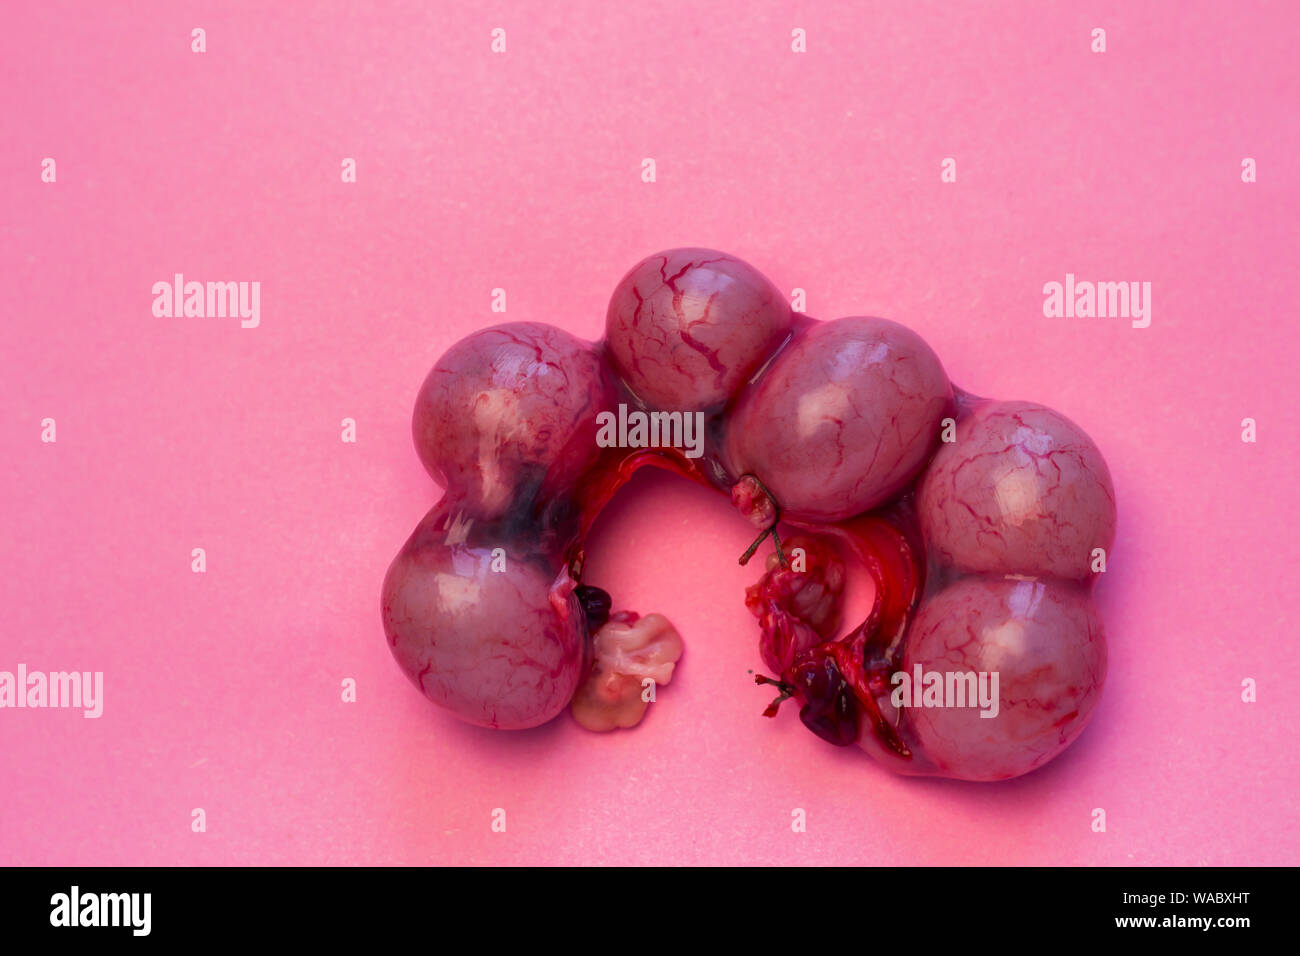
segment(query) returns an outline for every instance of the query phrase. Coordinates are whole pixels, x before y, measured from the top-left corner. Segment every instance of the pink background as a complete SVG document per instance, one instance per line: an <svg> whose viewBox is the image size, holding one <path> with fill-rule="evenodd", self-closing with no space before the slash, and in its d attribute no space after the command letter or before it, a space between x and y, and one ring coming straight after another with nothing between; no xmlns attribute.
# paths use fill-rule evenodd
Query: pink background
<svg viewBox="0 0 1300 956"><path fill-rule="evenodd" d="M3 269L1 669L103 670L106 712L0 710L0 862L29 864L436 863L1298 863L1294 577L1300 537L1294 498L1297 134L1296 5L1286 3L824 4L712 2L628 4L21 4L0 28L0 261ZM787 289L806 288L812 315L882 314L912 325L938 350L955 382L984 395L1041 399L1083 424L1105 452L1117 485L1122 528L1098 596L1110 636L1110 683L1091 727L1066 756L1032 776L1000 786L903 779L812 739L792 714L761 720L769 694L748 684L758 632L741 599L757 572L734 563L752 535L722 498L668 475L640 475L599 522L588 575L628 608L667 613L687 638L687 658L640 730L597 737L564 718L537 732L502 734L461 726L422 699L391 660L379 625L378 588L388 561L437 495L410 446L409 408L427 367L457 338L492 323L491 289L507 289L510 320L544 320L597 339L612 286L644 254L689 243L742 255ZM1041 287L1070 271L1085 279L1153 282L1153 325L1138 331L1122 319L1044 319ZM235 320L153 318L151 285L180 271L190 279L262 282L262 326L243 331ZM357 158L359 182L340 183L341 158ZM494 26L507 29L508 54L488 50ZM1259 703L1240 702L1242 678L1258 680ZM791 28L807 29L808 53L790 52ZM42 418L57 419L57 445L39 441ZM642 157L657 159L658 183L640 182ZM189 52L193 26L207 29L207 53ZM1088 50L1095 26L1109 31L1105 55ZM193 547L207 549L208 573L190 572ZM1239 440L1246 416L1258 419L1258 444ZM344 417L358 421L358 443L339 441ZM45 156L57 159L58 183L39 181ZM955 157L959 181L940 183L939 165ZM1245 156L1258 160L1258 183L1240 181ZM339 700L345 677L359 682L355 705ZM207 833L191 833L192 808L207 811ZM794 807L808 812L807 833L790 832ZM495 807L507 809L507 833L489 829ZM1096 807L1107 810L1108 832L1089 829Z"/></svg>

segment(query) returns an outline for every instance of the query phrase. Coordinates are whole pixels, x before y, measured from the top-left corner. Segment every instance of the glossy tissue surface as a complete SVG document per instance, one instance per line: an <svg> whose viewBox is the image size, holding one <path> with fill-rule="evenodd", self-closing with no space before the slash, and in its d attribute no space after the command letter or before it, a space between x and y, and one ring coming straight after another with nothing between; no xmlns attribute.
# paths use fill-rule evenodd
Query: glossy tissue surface
<svg viewBox="0 0 1300 956"><path fill-rule="evenodd" d="M648 256L622 277L608 303L605 339L589 344L552 325L520 321L483 329L454 344L434 365L417 396L412 425L416 449L428 473L446 490L397 555L383 583L382 620L393 656L426 697L467 722L501 730L537 728L568 709L581 726L601 732L637 726L670 682L689 641L662 615L621 610L586 573L585 538L599 513L639 467L657 465L724 494L757 536L741 563L765 546L762 572L742 597L757 622L757 653L769 671L753 678L776 694L764 716L792 709L815 738L835 746L860 748L897 773L995 782L1028 773L1058 756L1083 732L1102 694L1107 668L1106 632L1091 597L1116 535L1115 494L1102 452L1069 417L1037 403L981 398L952 385L936 352L913 330L882 317L852 316L823 321L792 311L773 284L751 265L718 250L683 247ZM843 622L847 583L856 573L870 580L872 599L864 620Z"/></svg>

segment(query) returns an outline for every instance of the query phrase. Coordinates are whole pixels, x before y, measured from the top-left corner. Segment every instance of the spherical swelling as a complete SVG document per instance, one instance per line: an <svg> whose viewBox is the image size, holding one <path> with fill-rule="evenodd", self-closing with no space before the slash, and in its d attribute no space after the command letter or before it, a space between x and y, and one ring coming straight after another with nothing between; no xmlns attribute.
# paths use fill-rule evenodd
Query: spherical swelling
<svg viewBox="0 0 1300 956"><path fill-rule="evenodd" d="M1067 418L1043 406L1026 402L987 402L958 425L955 442L942 444L919 486L918 509L927 546L938 561L964 572L1016 573L1082 579L1090 575L1093 548L1110 549L1117 524L1113 487L1104 459L1089 437Z"/></svg>
<svg viewBox="0 0 1300 956"><path fill-rule="evenodd" d="M631 390L650 405L665 410L711 410L722 405L752 376L788 335L792 322L792 310L776 288L757 269L738 259L710 249L675 249L644 259L619 282L608 307L606 331L608 348L616 369Z"/></svg>
<svg viewBox="0 0 1300 956"><path fill-rule="evenodd" d="M595 351L587 344L557 328L539 323L512 323L477 332L457 343L435 364L419 391L413 417L414 444L427 471L448 490L458 494L479 517L497 515L516 497L548 481L554 488L567 489L597 453L595 415L613 405L612 388Z"/></svg>
<svg viewBox="0 0 1300 956"><path fill-rule="evenodd" d="M838 521L882 504L905 486L925 463L938 440L941 420L952 407L952 388L936 355L916 333L894 322L877 318L849 317L814 325L784 349L755 385L745 391L727 427L724 458L735 476L752 473L767 487L786 515L805 520Z"/></svg>
<svg viewBox="0 0 1300 956"><path fill-rule="evenodd" d="M493 571L491 550L443 543L419 532L391 564L383 588L383 620L391 651L403 669L428 698L470 723L502 729L537 727L561 713L575 693L584 670L585 625L580 606L571 592L551 600L551 577L533 564L507 556L507 571Z"/></svg>
<svg viewBox="0 0 1300 956"><path fill-rule="evenodd" d="M765 714L793 697L806 728L833 745L858 745L896 772L982 780L1014 778L1051 760L1080 734L1099 698L1106 668L1105 637L1089 596L1095 548L1110 549L1115 531L1114 496L1106 466L1092 441L1067 419L1039 405L955 398L941 361L917 333L889 320L854 316L825 323L793 314L781 292L747 263L711 249L677 249L649 257L623 277L609 304L605 340L590 344L546 324L514 322L473 334L452 347L431 370L418 395L412 428L421 461L446 492L394 559L383 584L382 621L394 658L427 697L469 723L510 730L539 726L569 705L579 725L601 731L633 726L650 710L646 687L667 684L682 652L681 636L660 616L613 610L611 595L585 580L587 535L601 510L640 466L659 465L730 494L739 513L763 533L740 559L746 562L783 519L796 528L745 600L760 623L760 657L774 674L754 677L781 690ZM876 587L872 610L859 627L840 635L847 558L865 563ZM906 700L894 698L888 676L917 682ZM671 426L702 423L699 446ZM611 432L601 412L617 415L617 438ZM944 425L960 414L953 444Z"/></svg>
<svg viewBox="0 0 1300 956"><path fill-rule="evenodd" d="M919 665L923 674L934 672L957 675L998 675L997 716L982 717L980 707L917 706L914 686L912 706L903 708L908 733L941 774L962 779L988 781L1015 777L1041 766L1065 749L1081 732L1100 697L1106 671L1107 654L1101 622L1085 590L1065 582L973 577L960 580L922 604L910 632L903 655L903 672L911 676Z"/></svg>

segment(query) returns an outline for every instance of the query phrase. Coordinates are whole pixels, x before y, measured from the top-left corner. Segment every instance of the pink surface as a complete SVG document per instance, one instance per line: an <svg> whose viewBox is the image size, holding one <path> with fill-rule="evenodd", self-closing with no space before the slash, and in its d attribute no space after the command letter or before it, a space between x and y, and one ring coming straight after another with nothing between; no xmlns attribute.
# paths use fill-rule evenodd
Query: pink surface
<svg viewBox="0 0 1300 956"><path fill-rule="evenodd" d="M0 400L3 513L0 669L104 671L104 716L64 710L0 710L0 863L949 863L1234 864L1299 862L1295 582L1300 532L1294 500L1295 226L1300 214L1296 6L1280 3L880 5L714 3L461 5L25 4L0 29L0 260L4 292ZM422 699L391 659L380 628L378 589L388 561L437 495L410 444L410 405L427 368L457 338L492 323L491 289L506 288L509 320L543 320L596 339L614 283L641 256L672 245L718 246L753 262L785 292L804 287L812 315L883 314L913 327L936 349L956 383L984 395L1042 400L1080 423L1104 450L1117 487L1120 534L1098 596L1110 639L1110 681L1093 723L1067 755L1031 777L995 786L899 778L807 734L792 713L761 719L769 693L748 683L758 637L741 592L759 573L735 564L753 533L721 497L664 474L640 474L598 524L588 576L624 607L666 613L685 635L687 657L639 730L595 737L564 718L538 731L506 735L459 725ZM1044 318L1042 286L1067 274L1153 283L1153 320ZM261 281L261 321L153 317L151 285L179 271L191 279ZM1107 29L1107 53L1089 52L1091 28ZM192 27L207 29L207 53L190 53ZM792 28L807 30L808 53L790 52ZM357 159L358 182L340 182L342 158ZM489 51L495 26L507 29L507 54ZM956 158L958 182L940 182L942 158ZM1258 183L1241 182L1242 158L1258 161ZM1244 417L1258 420L1258 443L1241 442ZM1242 679L1258 681L1258 703L1241 702ZM40 181L42 158L57 160L57 183ZM658 182L641 182L642 158L657 160ZM194 547L207 549L207 573L190 571ZM357 420L357 443L340 441L342 419ZM57 420L57 443L39 440L45 417ZM507 832L491 832L493 808L507 810ZM793 809L807 811L807 833L791 832ZM1092 832L1092 809L1106 809L1107 832ZM356 703L340 701L345 677L358 683Z"/></svg>

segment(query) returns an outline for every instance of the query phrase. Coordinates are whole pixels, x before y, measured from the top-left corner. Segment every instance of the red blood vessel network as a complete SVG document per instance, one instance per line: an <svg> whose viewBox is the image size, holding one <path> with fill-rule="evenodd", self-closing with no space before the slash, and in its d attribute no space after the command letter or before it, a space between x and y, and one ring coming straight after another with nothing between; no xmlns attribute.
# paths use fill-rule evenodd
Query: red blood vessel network
<svg viewBox="0 0 1300 956"><path fill-rule="evenodd" d="M776 698L765 714L775 716L787 700L814 735L837 746L858 745L894 772L987 781L1014 777L1041 767L1077 739L1098 703L1107 669L1106 641L1091 591L1114 540L1116 513L1111 475L1097 447L1075 423L1040 404L979 398L952 385L938 357L914 331L887 319L855 316L821 322L796 312L766 277L738 258L707 249L675 249L646 258L621 279L610 301L604 340L590 344L546 323L509 323L473 333L443 354L420 389L412 421L416 448L427 471L446 490L393 560L382 588L382 617L392 655L426 696L467 722L503 729L534 728L568 709L582 726L602 731L638 724L681 656L683 639L662 615L612 611L609 594L583 581L584 539L601 509L640 466L663 467L726 494L758 537L742 561L767 547L766 570L744 597L759 624L759 650ZM874 580L874 601L865 622L841 627L846 577L855 566Z"/></svg>

